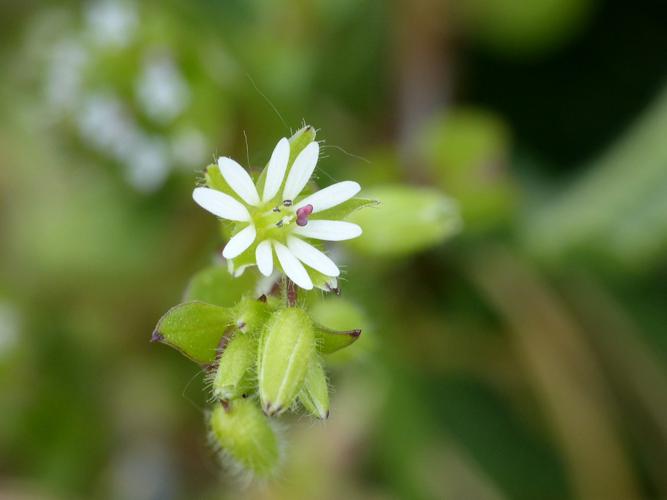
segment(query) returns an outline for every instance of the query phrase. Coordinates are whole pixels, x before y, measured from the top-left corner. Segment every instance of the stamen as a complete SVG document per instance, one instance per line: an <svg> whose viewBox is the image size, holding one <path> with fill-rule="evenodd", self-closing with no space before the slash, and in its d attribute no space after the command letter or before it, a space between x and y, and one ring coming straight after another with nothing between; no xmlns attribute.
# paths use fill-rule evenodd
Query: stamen
<svg viewBox="0 0 667 500"><path fill-rule="evenodd" d="M297 218L296 224L299 226L306 226L308 222L308 218L313 211L313 205L309 204L303 207L299 208L296 212Z"/></svg>
<svg viewBox="0 0 667 500"><path fill-rule="evenodd" d="M280 211L280 207L277 206L273 208L272 211L276 213L279 213Z"/></svg>
<svg viewBox="0 0 667 500"><path fill-rule="evenodd" d="M292 206L293 202L293 201L288 199L283 201L283 205L286 207L288 207Z"/></svg>

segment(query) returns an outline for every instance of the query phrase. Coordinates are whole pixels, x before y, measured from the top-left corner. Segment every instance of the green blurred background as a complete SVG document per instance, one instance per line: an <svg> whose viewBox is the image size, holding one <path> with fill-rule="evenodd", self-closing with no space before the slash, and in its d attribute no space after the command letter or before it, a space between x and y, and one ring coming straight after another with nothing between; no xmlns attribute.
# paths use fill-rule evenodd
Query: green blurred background
<svg viewBox="0 0 667 500"><path fill-rule="evenodd" d="M620 499L667 498L667 4L661 1L545 0L293 0L36 2L0 1L0 498L214 499L219 498L306 499ZM203 409L206 398L199 369L176 352L148 342L154 325L165 309L179 302L190 275L210 264L221 247L214 221L191 202L191 189L207 163L222 153L254 166L263 166L277 140L305 122L315 125L325 143L319 167L320 184L351 178L379 194L397 184L431 186L459 201L464 221L462 231L444 243L421 235L408 218L377 219L390 244L341 246L335 250L346 271L341 300L357 306L365 333L346 358L334 359L332 416L324 425L300 418L285 423L287 461L276 482L249 485L222 470L207 443ZM400 243L414 235L412 247Z"/></svg>

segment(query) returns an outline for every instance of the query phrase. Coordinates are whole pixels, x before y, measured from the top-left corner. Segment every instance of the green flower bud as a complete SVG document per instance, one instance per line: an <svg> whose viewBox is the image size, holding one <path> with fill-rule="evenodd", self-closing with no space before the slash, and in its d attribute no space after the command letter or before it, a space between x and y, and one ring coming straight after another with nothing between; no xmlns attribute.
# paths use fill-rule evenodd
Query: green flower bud
<svg viewBox="0 0 667 500"><path fill-rule="evenodd" d="M301 389L310 359L315 351L315 343L312 322L305 312L298 308L294 307L277 311L272 315L267 324L261 340L258 352L258 373L259 393L263 408L267 415L281 414L291 405Z"/></svg>
<svg viewBox="0 0 667 500"><path fill-rule="evenodd" d="M310 414L320 419L326 419L329 415L329 390L325 371L321 362L316 356L313 356L310 361L308 369L304 381L303 386L299 394L299 401Z"/></svg>
<svg viewBox="0 0 667 500"><path fill-rule="evenodd" d="M223 453L245 469L250 471L259 476L268 476L274 471L279 462L280 457L278 439L265 417L251 399L237 399L225 406L217 404L210 415L210 425L213 442L221 447Z"/></svg>
<svg viewBox="0 0 667 500"><path fill-rule="evenodd" d="M230 310L226 308L201 302L189 302L173 307L159 321L153 333L151 341L165 343L175 348L191 359L201 364L209 364L214 362L217 354L220 342L231 323L232 317Z"/></svg>
<svg viewBox="0 0 667 500"><path fill-rule="evenodd" d="M237 332L225 347L220 357L213 381L212 388L214 396L220 400L229 400L239 397L251 388L251 381L252 377L251 370L253 364L256 358L256 342L247 334L241 332Z"/></svg>
<svg viewBox="0 0 667 500"><path fill-rule="evenodd" d="M362 253L377 256L394 256L410 254L437 245L460 229L461 221L456 203L436 189L396 185L386 185L369 191L364 194L381 202L379 208L357 211L350 215L349 220L363 227L363 234L359 238L350 241L350 245Z"/></svg>

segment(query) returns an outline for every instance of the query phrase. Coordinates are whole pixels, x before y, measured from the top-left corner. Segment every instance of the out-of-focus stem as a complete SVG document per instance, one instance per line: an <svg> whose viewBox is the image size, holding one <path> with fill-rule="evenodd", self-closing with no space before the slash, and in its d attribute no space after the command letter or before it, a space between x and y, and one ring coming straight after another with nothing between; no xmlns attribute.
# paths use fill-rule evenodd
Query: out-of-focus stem
<svg viewBox="0 0 667 500"><path fill-rule="evenodd" d="M398 142L402 161L409 177L416 179L420 178L419 165L414 162L414 137L426 119L431 117L436 110L442 111L446 106L451 96L451 72L450 55L446 42L447 2L435 0L401 0L396 7L397 25L396 56L397 84Z"/></svg>
<svg viewBox="0 0 667 500"><path fill-rule="evenodd" d="M636 482L612 420L613 413L598 362L578 326L545 282L522 261L507 250L496 248L482 253L468 263L469 275L507 322L514 346L539 399L544 407L565 457L577 498L586 499L629 499L640 498Z"/></svg>

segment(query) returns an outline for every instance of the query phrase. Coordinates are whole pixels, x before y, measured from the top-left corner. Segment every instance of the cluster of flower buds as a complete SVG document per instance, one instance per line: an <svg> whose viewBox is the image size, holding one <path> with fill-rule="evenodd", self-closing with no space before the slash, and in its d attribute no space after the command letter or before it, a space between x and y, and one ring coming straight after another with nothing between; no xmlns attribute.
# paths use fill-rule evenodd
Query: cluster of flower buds
<svg viewBox="0 0 667 500"><path fill-rule="evenodd" d="M360 329L338 331L327 328L312 319L303 292L316 287L329 291L337 289L338 266L323 252L321 241L351 239L361 234L360 226L340 220L357 209L370 205L372 201L356 197L359 185L348 180L315 192L308 186L320 152L313 127L304 127L291 137L280 141L256 184L248 172L230 158L221 158L217 165L209 166L206 173L207 186L195 188L193 197L199 205L223 219L223 230L229 241L222 252L228 262L228 270L219 268L189 287L186 302L173 308L162 317L153 334L153 340L172 346L202 366L209 374L212 408L208 415L212 441L230 462L256 476L271 476L279 463L282 448L272 420L289 411L304 412L318 419L326 419L329 414L329 389L323 357L350 345L362 334ZM260 294L256 291L259 278L269 281L269 292ZM264 278L250 269L255 264ZM239 287L229 287L230 281L238 281ZM232 288L238 291L237 296L228 292Z"/></svg>

